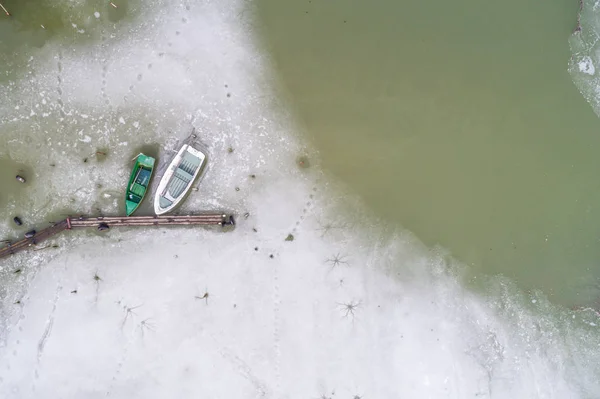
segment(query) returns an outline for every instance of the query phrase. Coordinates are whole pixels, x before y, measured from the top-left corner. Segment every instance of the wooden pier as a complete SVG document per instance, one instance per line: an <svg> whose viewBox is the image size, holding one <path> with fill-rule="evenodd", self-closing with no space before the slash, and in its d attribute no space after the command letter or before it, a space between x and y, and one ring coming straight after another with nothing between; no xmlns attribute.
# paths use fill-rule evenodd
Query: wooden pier
<svg viewBox="0 0 600 399"><path fill-rule="evenodd" d="M234 216L220 213L214 213L210 214L186 215L168 216L170 215L157 216L103 217L89 217L83 216L74 218L69 217L49 227L38 232L29 232L26 237L13 243L7 243L4 247L0 248L0 259L4 258L21 251L31 248L52 236L66 230L70 230L80 228L96 228L99 230L106 230L115 227L158 226L205 225L219 225L223 226L236 224L233 218Z"/></svg>

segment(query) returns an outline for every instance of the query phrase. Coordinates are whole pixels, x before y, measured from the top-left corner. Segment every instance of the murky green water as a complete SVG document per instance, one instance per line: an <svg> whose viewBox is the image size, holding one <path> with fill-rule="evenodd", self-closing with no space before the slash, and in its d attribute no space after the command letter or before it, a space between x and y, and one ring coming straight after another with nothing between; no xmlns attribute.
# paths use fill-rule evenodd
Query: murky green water
<svg viewBox="0 0 600 399"><path fill-rule="evenodd" d="M525 288L542 288L559 302L575 304L597 295L584 287L600 274L600 184L597 177L600 169L600 122L573 84L566 67L570 55L567 41L576 23L577 2L564 0L542 1L538 0L493 2L462 0L458 2L354 1L346 2L259 0L257 10L264 42L274 59L284 91L295 108L297 118L322 155L324 166L360 194L376 212L414 232L428 244L449 248L455 257L473 266L473 273L500 273L516 279Z"/></svg>

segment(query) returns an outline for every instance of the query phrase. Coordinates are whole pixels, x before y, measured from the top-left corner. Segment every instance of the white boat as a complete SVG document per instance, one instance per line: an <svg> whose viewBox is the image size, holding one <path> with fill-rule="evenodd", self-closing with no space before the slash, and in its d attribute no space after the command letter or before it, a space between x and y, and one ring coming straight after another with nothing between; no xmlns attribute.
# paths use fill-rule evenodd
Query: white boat
<svg viewBox="0 0 600 399"><path fill-rule="evenodd" d="M184 198L199 175L206 158L205 154L188 144L184 144L178 152L161 179L155 195L154 204L154 210L157 215L162 215L174 209Z"/></svg>

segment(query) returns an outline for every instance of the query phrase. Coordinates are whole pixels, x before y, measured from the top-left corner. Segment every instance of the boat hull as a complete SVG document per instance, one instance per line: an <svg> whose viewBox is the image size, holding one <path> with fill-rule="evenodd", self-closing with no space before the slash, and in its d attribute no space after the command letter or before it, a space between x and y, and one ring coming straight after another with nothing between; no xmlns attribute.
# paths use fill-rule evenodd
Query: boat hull
<svg viewBox="0 0 600 399"><path fill-rule="evenodd" d="M155 163L155 158L142 154L140 154L136 157L134 166L131 173L125 196L125 205L126 215L129 216L136 211L145 197L149 187Z"/></svg>
<svg viewBox="0 0 600 399"><path fill-rule="evenodd" d="M154 200L154 210L157 215L165 214L175 209L183 200L189 192L192 186L200 174L206 158L205 154L188 144L184 144L168 167L157 188Z"/></svg>

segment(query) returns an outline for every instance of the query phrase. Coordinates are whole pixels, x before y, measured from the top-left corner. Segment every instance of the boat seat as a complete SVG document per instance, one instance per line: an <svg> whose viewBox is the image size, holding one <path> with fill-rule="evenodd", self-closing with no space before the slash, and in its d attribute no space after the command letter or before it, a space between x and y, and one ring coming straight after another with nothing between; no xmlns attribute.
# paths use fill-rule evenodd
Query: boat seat
<svg viewBox="0 0 600 399"><path fill-rule="evenodd" d="M179 167L178 167L175 172L175 176L187 183L188 183L193 180L193 175L184 170Z"/></svg>
<svg viewBox="0 0 600 399"><path fill-rule="evenodd" d="M130 201L137 203L141 202L141 197L135 194L131 193L130 192L127 199Z"/></svg>
<svg viewBox="0 0 600 399"><path fill-rule="evenodd" d="M136 183L142 186L146 186L147 187L150 180L151 175L151 171L144 168L141 168L135 181L135 183Z"/></svg>
<svg viewBox="0 0 600 399"><path fill-rule="evenodd" d="M180 196L187 186L188 186L189 182L183 179L176 174L172 178L169 190L169 194L170 194L172 198L176 198Z"/></svg>
<svg viewBox="0 0 600 399"><path fill-rule="evenodd" d="M164 209L165 208L169 207L172 203L170 200L162 196L159 199L159 203L160 207Z"/></svg>
<svg viewBox="0 0 600 399"><path fill-rule="evenodd" d="M132 193L140 197L143 197L145 193L146 189L145 187L141 185L136 182L135 181L132 185L131 190Z"/></svg>

